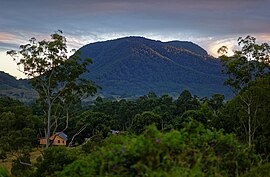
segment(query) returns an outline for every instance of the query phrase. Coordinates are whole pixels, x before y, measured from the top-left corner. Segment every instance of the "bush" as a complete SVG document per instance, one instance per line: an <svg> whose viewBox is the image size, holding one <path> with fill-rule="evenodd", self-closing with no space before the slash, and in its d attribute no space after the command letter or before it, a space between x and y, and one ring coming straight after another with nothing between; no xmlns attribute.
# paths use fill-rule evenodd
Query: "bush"
<svg viewBox="0 0 270 177"><path fill-rule="evenodd" d="M253 168L250 170L251 171L242 176L243 177L270 177L270 163L267 163Z"/></svg>
<svg viewBox="0 0 270 177"><path fill-rule="evenodd" d="M30 157L29 153L24 153L17 158L17 159L12 161L12 165L11 172L12 176L19 177L29 177L33 175L33 169L31 165L30 158ZM30 165L21 164L24 163L28 164Z"/></svg>
<svg viewBox="0 0 270 177"><path fill-rule="evenodd" d="M75 160L76 160L76 153L75 155L72 151L72 149L68 149L65 147L53 147L46 149L44 152L43 157L39 157L37 160L37 169L35 173L35 176L40 177L54 176L54 174L58 171L62 171L65 166L71 163Z"/></svg>
<svg viewBox="0 0 270 177"><path fill-rule="evenodd" d="M91 138L90 140L90 138L86 140L86 141L82 146L82 150L87 153L90 153L98 149L98 148L103 146L103 139L104 139L102 135L103 134L95 134L97 135L93 135Z"/></svg>
<svg viewBox="0 0 270 177"><path fill-rule="evenodd" d="M174 130L164 134L160 133L155 126L149 126L143 134L135 137L121 136L115 136L114 139L119 138L122 140L117 143L108 143L103 147L92 153L87 157L75 161L71 164L65 167L63 171L57 174L60 176L137 176L238 176L245 173L255 164L258 162L258 158L249 147L240 144L233 135L225 134L221 131L207 130L199 122L189 121L181 131Z"/></svg>

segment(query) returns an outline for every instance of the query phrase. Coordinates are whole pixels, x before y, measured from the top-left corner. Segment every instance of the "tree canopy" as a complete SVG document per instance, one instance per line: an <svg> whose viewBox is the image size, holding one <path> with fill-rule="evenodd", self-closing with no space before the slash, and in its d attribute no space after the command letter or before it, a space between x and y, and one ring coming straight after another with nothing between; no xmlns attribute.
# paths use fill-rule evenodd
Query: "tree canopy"
<svg viewBox="0 0 270 177"><path fill-rule="evenodd" d="M244 38L240 37L238 40L238 44L241 48L240 50L236 50L232 56L226 56L228 48L226 46L222 46L218 51L219 54L223 54L220 58L225 68L224 72L229 76L225 83L233 88L237 94L242 88L247 87L250 82L270 71L270 48L269 44L265 43L260 44L256 43L256 37L248 36Z"/></svg>
<svg viewBox="0 0 270 177"><path fill-rule="evenodd" d="M88 72L87 65L92 63L90 58L80 58L80 52L75 52L69 59L67 54L68 54L66 42L66 38L62 34L60 30L51 35L51 40L46 40L38 41L34 38L29 39L29 44L21 45L19 51L12 50L7 52L7 54L13 57L22 72L31 79L30 81L34 89L38 92L40 100L44 103L47 116L47 127L45 131L46 139L46 148L50 145L51 128L57 129L57 117L52 124L52 109L54 104L58 101L60 101L72 103L72 98L79 98L86 94L90 95L96 92L96 88L91 81L80 78L81 74Z"/></svg>

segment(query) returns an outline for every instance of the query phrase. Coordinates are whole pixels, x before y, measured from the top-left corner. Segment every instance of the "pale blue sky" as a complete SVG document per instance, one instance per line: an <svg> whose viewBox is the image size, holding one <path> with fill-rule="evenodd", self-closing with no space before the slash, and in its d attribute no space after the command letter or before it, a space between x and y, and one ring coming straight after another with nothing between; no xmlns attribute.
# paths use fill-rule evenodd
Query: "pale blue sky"
<svg viewBox="0 0 270 177"><path fill-rule="evenodd" d="M225 44L232 48L235 46L236 39L240 36L252 35L256 37L261 41L270 42L270 0L162 0L137 0L135 1L127 0L23 0L0 0L0 70L7 72L18 77L24 77L16 69L16 65L11 58L5 55L6 50L17 49L20 44L26 43L28 39L34 36L40 39L48 38L49 35L58 29L62 29L68 40L69 48L78 48L85 44L98 41L102 41L127 36L142 36L153 39L162 41L177 40L186 40L194 42L205 48L210 54L214 55L218 47Z"/></svg>

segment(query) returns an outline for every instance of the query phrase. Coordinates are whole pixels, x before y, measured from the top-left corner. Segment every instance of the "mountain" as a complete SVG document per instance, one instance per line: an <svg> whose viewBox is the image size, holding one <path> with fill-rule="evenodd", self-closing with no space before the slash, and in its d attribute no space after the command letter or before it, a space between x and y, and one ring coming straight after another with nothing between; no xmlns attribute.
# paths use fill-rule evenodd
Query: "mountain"
<svg viewBox="0 0 270 177"><path fill-rule="evenodd" d="M224 86L225 75L221 74L222 67L219 60L210 56L203 48L191 42L183 41L178 41L164 42L152 40L141 37L127 37L119 39L101 42L92 43L84 46L79 49L83 58L88 57L92 58L93 64L88 66L90 71L81 77L93 80L97 84L103 88L98 93L105 97L121 97L127 98L136 97L147 94L148 92L153 91L159 95L167 93L177 97L185 88L200 97L209 96L216 93L224 94L228 99L233 95L228 88ZM0 71L0 97L11 97L26 102L34 100L37 96L36 92L32 90L27 80L18 80L6 73Z"/></svg>
<svg viewBox="0 0 270 177"><path fill-rule="evenodd" d="M174 95L178 94L185 89L187 89L196 95L201 97L206 96L210 96L216 93L222 93L228 97L232 96L230 90L222 84L226 78L221 73L222 67L219 60L208 55L204 49L197 45L191 42L181 41L162 42L140 37L127 37L119 39L101 42L92 43L84 46L80 49L82 57L90 57L94 63L88 66L91 72L83 75L84 78L90 79L103 88L99 93L105 96L121 96L128 97L144 95L151 91L161 94L168 93Z"/></svg>
<svg viewBox="0 0 270 177"><path fill-rule="evenodd" d="M14 77L2 71L0 71L0 97L9 97L15 99L17 99L23 102L30 102L37 98L37 96L36 92L33 89L32 90L30 85L26 79L22 79L18 80Z"/></svg>

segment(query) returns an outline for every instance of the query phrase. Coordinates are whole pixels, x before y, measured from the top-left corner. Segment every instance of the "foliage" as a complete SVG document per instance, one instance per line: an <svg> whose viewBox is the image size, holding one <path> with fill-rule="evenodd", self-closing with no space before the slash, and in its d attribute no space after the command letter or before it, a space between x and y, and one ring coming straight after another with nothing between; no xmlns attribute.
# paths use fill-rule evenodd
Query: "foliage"
<svg viewBox="0 0 270 177"><path fill-rule="evenodd" d="M268 163L264 164L258 166L251 169L250 172L249 172L242 176L243 177L269 177L270 175L270 164Z"/></svg>
<svg viewBox="0 0 270 177"><path fill-rule="evenodd" d="M201 124L191 121L186 124L185 128L180 131L174 130L164 134L160 133L156 128L152 126L148 128L143 134L133 138L125 136L126 137L112 136L126 140L116 143L110 143L86 157L78 159L71 164L65 167L63 171L58 174L58 176L146 176L231 176L236 176L245 173L253 165L257 163L258 157L253 153L251 149L237 142L234 135L224 134L220 131L214 131L206 130Z"/></svg>
<svg viewBox="0 0 270 177"><path fill-rule="evenodd" d="M94 112L101 112L111 116L115 123L114 129L124 131L132 129L133 120L135 116L140 115L145 112L151 112L162 117L162 119L158 122L151 122L156 123L160 125L163 124L163 130L171 130L172 126L173 119L179 116L182 116L183 113L188 110L196 110L200 109L200 104L199 99L195 96L191 95L189 91L186 90L182 92L177 100L173 100L173 97L168 95L163 95L159 97L153 92L151 92L144 96L142 96L135 100L125 100L123 99L119 101L115 101L98 98L96 103L89 108L91 110ZM185 99L182 93L188 93L189 95L188 100ZM182 102L180 100L183 98Z"/></svg>
<svg viewBox="0 0 270 177"><path fill-rule="evenodd" d="M25 154L20 155L17 159L12 161L12 167L11 172L13 176L18 177L24 176L25 177L29 177L33 175L33 170L32 165L30 161L30 155L27 153L23 153Z"/></svg>
<svg viewBox="0 0 270 177"><path fill-rule="evenodd" d="M73 162L76 158L76 154L73 153L72 150L68 150L67 148L63 147L52 147L45 150L43 156L41 156L37 159L37 163L36 165L37 169L35 172L34 176L39 177L41 177L54 176L57 171L61 171L67 165Z"/></svg>
<svg viewBox="0 0 270 177"><path fill-rule="evenodd" d="M215 111L219 110L223 105L224 107L224 103L225 99L224 95L220 94L214 94L208 102L209 106Z"/></svg>
<svg viewBox="0 0 270 177"><path fill-rule="evenodd" d="M240 92L241 88L247 87L250 82L254 80L254 79L263 75L267 72L269 72L270 66L270 60L269 56L270 52L270 47L267 43L257 44L255 38L251 36L248 36L245 38L240 37L238 40L238 43L241 48L241 50L234 51L234 56L229 56L223 55L220 57L222 61L224 66L226 67L225 72L229 77L225 83L232 87L236 92ZM227 49L224 45L218 51L218 53L225 54Z"/></svg>
<svg viewBox="0 0 270 177"><path fill-rule="evenodd" d="M90 95L96 92L96 88L90 80L83 79L79 76L88 71L87 65L92 63L91 59L87 58L83 60L80 57L80 52L75 52L75 54L68 59L67 53L66 38L62 35L62 31L59 31L51 35L51 41L44 40L37 42L35 38L32 38L28 41L31 43L25 45L21 45L19 51L12 50L7 52L8 55L12 56L17 63L23 73L31 79L31 83L34 89L38 92L40 100L44 103L47 116L46 140L46 148L50 145L51 128L57 129L57 119L54 119L55 123L52 123L52 109L55 102L62 101L65 105L67 101L69 106L74 102L74 98L78 98L86 94Z"/></svg>
<svg viewBox="0 0 270 177"><path fill-rule="evenodd" d="M226 78L221 73L222 67L219 60L207 55L206 51L194 43L181 41L167 42L156 41L138 37L129 37L125 38L86 45L80 49L83 57L89 57L93 59L93 65L90 65L91 73L83 76L86 78L90 78L103 88L99 93L107 98L116 99L123 98L130 99L134 99L151 91L155 91L158 96L167 93L175 95L180 91L187 89L199 96L210 96L215 93L221 93L226 95L226 97L231 97L232 93L228 88L224 87L223 83Z"/></svg>
<svg viewBox="0 0 270 177"><path fill-rule="evenodd" d="M41 126L41 121L39 117L33 115L31 108L23 105L23 104L17 101L13 100L9 98L0 98L0 106L1 104L0 113L0 151L3 153L9 152L20 151L24 149L28 149L37 145L37 138L38 130Z"/></svg>
<svg viewBox="0 0 270 177"><path fill-rule="evenodd" d="M266 106L260 103L262 89L258 87L254 87L253 83L260 79L264 77L268 77L270 69L270 60L269 56L270 52L270 47L267 43L257 44L256 42L256 38L249 36L245 38L240 37L238 40L239 47L240 45L242 50L234 51L234 55L230 57L223 55L220 57L226 70L225 72L229 77L225 83L229 85L233 88L235 93L238 94L234 99L234 103L239 107L240 111L233 115L237 116L237 120L241 123L241 126L237 126L238 130L244 132L246 140L250 147L254 142L258 129L261 126L262 118L258 113L261 107ZM227 47L223 46L217 51L221 53L226 53ZM264 91L263 95L269 95ZM230 111L235 110L236 109L231 109ZM230 115L227 117L231 117Z"/></svg>
<svg viewBox="0 0 270 177"><path fill-rule="evenodd" d="M94 135L90 138L86 139L86 142L82 144L82 150L87 153L92 153L90 152L96 151L96 150L104 145L104 139L103 141L104 137L101 135L103 134L98 134Z"/></svg>
<svg viewBox="0 0 270 177"><path fill-rule="evenodd" d="M75 123L76 125L75 130L77 131L83 128L83 130L78 136L77 140L78 140L81 145L82 141L83 143L85 138L89 138L96 135L100 135L106 138L111 129L113 129L114 122L111 116L108 115L103 113L98 112L86 111L80 115L76 117L73 121L77 122Z"/></svg>
<svg viewBox="0 0 270 177"><path fill-rule="evenodd" d="M225 105L220 114L219 121L223 128L228 132L232 132L236 133L243 142L248 142L248 135L249 137L248 128L249 124L248 123L248 119L249 117L246 111L247 107L242 100L248 98L252 99L250 103L251 126L252 136L252 144L254 144L257 151L265 155L269 155L269 153L266 149L270 148L269 139L266 137L270 137L269 136L270 125L269 127L270 104L269 106L270 100L269 94L270 86L270 78L268 74L266 76L259 78L252 82L244 89L234 98Z"/></svg>
<svg viewBox="0 0 270 177"><path fill-rule="evenodd" d="M14 77L2 71L0 71L0 97L8 97L19 100L26 103L30 103L34 101L37 97L36 93L32 90L28 80L24 79L20 79L18 80Z"/></svg>
<svg viewBox="0 0 270 177"><path fill-rule="evenodd" d="M156 123L156 125L161 131L162 127L162 120L161 116L158 115L154 113L150 112L144 112L141 114L136 115L133 119L133 122L131 128L132 131L137 134L141 134L145 129L145 127L150 125Z"/></svg>
<svg viewBox="0 0 270 177"><path fill-rule="evenodd" d="M195 96L194 98L192 95L188 90L184 90L179 96L175 102L175 103L179 109L177 110L181 113L183 113L188 110L193 110L198 108L199 104L199 103Z"/></svg>

